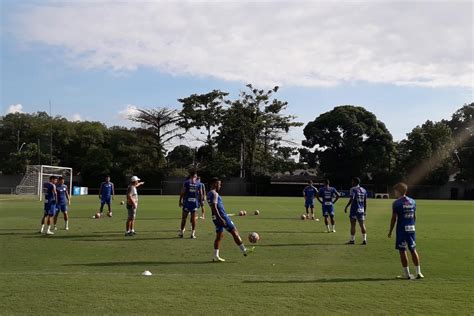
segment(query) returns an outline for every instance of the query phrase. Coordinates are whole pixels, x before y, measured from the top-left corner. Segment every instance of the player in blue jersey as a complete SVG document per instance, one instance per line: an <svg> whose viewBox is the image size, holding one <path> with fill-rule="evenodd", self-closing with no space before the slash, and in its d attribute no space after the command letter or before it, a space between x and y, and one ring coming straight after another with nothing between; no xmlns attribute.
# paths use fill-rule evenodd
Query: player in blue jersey
<svg viewBox="0 0 474 316"><path fill-rule="evenodd" d="M200 184L200 205L202 214L200 217L200 219L205 219L205 212L206 194L207 194L206 191L205 185L201 180L201 176L200 178L198 175L197 180Z"/></svg>
<svg viewBox="0 0 474 316"><path fill-rule="evenodd" d="M59 177L58 180L58 184L56 185L56 189L58 200L57 209L56 213L54 217L54 230L57 230L57 222L60 211L61 212L63 213L65 224L65 230L69 230L68 221L68 205L70 205L70 198L67 185L64 184L64 180L65 181L63 177Z"/></svg>
<svg viewBox="0 0 474 316"><path fill-rule="evenodd" d="M99 194L99 198L101 201L100 211L100 215L102 215L104 206L106 203L108 207L108 211L107 216L112 217L112 209L111 202L114 198L114 185L110 180L110 176L106 176L105 178L105 182L102 182L100 186Z"/></svg>
<svg viewBox="0 0 474 316"><path fill-rule="evenodd" d="M54 217L56 212L57 196L56 187L55 185L57 181L57 176L50 176L49 182L44 184L45 197L44 204L44 214L41 223L41 228L40 233L48 235L54 235L50 228L51 228L51 221ZM47 225L47 229L45 231L45 225Z"/></svg>
<svg viewBox="0 0 474 316"><path fill-rule="evenodd" d="M335 227L335 222L334 217L335 213L334 204L336 203L340 196L339 192L334 188L330 186L330 182L327 178L324 182L324 187L320 188L318 192L316 197L322 206L322 212L327 230L327 232L336 232ZM328 220L329 216L331 221L331 225L330 227Z"/></svg>
<svg viewBox="0 0 474 316"><path fill-rule="evenodd" d="M217 178L213 178L211 184L211 189L207 195L207 200L211 209L212 217L213 222L216 228L216 238L214 242L214 251L213 262L225 262L225 259L221 258L219 255L220 244L224 236L224 229L228 231L233 237L234 241L239 247L243 255L247 256L250 251L253 251L254 248L248 250L243 243L242 239L239 234L234 224L230 218L227 214L224 207L223 201L221 197L218 193L222 186L222 182Z"/></svg>
<svg viewBox="0 0 474 316"><path fill-rule="evenodd" d="M188 179L184 183L181 191L179 197L179 207L182 208L182 214L181 225L179 235L180 239L184 237L186 222L189 213L190 216L191 228L192 228L191 239L196 239L196 223L197 211L200 206L201 194L201 184L197 180L197 175L195 171L190 171Z"/></svg>
<svg viewBox="0 0 474 316"><path fill-rule="evenodd" d="M349 201L345 208L345 214L349 206L351 207L350 210L351 234L351 240L346 244L354 244L355 242L356 222L358 222L360 226L363 238L362 245L367 245L367 233L365 223L367 208L367 192L364 188L360 186L360 179L356 177L352 179L352 187L349 194Z"/></svg>
<svg viewBox="0 0 474 316"><path fill-rule="evenodd" d="M407 247L411 253L412 260L415 266L416 278L419 279L425 278L421 272L420 259L416 249L416 237L415 233L416 211L416 201L406 196L407 189L407 185L403 183L399 183L394 186L394 190L396 199L392 206L392 216L388 236L390 239L396 223L396 240L395 247L399 252L404 274L403 278L408 279L412 278L409 271L407 253Z"/></svg>
<svg viewBox="0 0 474 316"><path fill-rule="evenodd" d="M308 186L304 187L303 194L305 201L306 218L310 219L315 220L314 213L314 200L317 194L317 190L313 185L313 181L311 180L309 181L308 182Z"/></svg>

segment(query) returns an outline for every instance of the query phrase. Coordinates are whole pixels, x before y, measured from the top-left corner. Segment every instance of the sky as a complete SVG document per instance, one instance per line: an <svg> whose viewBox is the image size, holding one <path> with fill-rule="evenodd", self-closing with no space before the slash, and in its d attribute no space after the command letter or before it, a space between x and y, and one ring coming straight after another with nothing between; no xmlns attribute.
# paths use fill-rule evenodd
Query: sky
<svg viewBox="0 0 474 316"><path fill-rule="evenodd" d="M374 113L385 124L396 140L401 140L415 127L429 120L437 121L448 117L464 104L473 102L474 43L473 36L474 5L472 1L221 1L95 1L1 0L1 68L0 113L48 111L50 101L53 115L60 115L72 120L97 120L109 125L133 126L127 118L137 108L166 107L179 108L178 98L219 89L230 93L230 98L237 98L247 83L267 89L277 85L281 88L275 97L288 102L287 114L297 115L299 121L306 123L338 105L359 105ZM302 128L295 128L286 136L298 144L304 138Z"/></svg>

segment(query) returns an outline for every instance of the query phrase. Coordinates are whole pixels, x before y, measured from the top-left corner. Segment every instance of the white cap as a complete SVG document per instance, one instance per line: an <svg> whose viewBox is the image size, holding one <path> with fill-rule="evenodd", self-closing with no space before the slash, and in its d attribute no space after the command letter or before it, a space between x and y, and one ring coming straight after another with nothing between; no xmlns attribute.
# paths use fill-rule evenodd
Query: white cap
<svg viewBox="0 0 474 316"><path fill-rule="evenodd" d="M140 179L136 176L132 176L131 178L131 182L140 181Z"/></svg>

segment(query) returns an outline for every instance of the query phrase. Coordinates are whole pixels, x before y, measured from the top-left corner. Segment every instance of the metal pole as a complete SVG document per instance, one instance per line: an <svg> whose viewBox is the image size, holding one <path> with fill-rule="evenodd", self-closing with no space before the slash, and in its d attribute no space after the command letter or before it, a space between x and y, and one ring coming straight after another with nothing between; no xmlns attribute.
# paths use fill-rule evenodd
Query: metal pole
<svg viewBox="0 0 474 316"><path fill-rule="evenodd" d="M51 101L49 101L49 105L50 119L50 165L53 165L53 158L52 153L53 149L52 144L53 139L52 130L52 122L51 105Z"/></svg>
<svg viewBox="0 0 474 316"><path fill-rule="evenodd" d="M40 150L40 138L38 138L38 165L41 165Z"/></svg>

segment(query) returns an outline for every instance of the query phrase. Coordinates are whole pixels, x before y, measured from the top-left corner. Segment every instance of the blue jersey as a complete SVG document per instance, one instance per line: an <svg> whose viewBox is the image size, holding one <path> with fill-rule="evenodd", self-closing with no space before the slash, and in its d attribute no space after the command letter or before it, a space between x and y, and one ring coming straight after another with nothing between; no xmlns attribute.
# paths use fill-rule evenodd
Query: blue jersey
<svg viewBox="0 0 474 316"><path fill-rule="evenodd" d="M327 186L320 188L318 193L320 198L322 199L323 205L333 205L333 200L338 194L337 190L335 188L331 187L325 187Z"/></svg>
<svg viewBox="0 0 474 316"><path fill-rule="evenodd" d="M55 192L56 188L54 184L49 182L44 184L44 187L46 191L45 194L45 202L50 203L56 203L56 200L54 192Z"/></svg>
<svg viewBox="0 0 474 316"><path fill-rule="evenodd" d="M212 190L208 192L207 197L208 202L210 207L212 207L213 204L217 204L217 209L221 217L227 216L227 214L224 207L223 201L220 195L215 191L212 191Z"/></svg>
<svg viewBox="0 0 474 316"><path fill-rule="evenodd" d="M367 196L367 191L363 188L359 186L355 186L350 189L350 198L352 198L351 211L351 213L364 213L365 211L365 204Z"/></svg>
<svg viewBox="0 0 474 316"><path fill-rule="evenodd" d="M397 224L396 228L397 234L402 234L406 232L415 232L415 223L416 201L406 196L404 196L394 201L392 208L394 212L397 216Z"/></svg>
<svg viewBox="0 0 474 316"><path fill-rule="evenodd" d="M306 201L313 201L316 195L317 191L317 189L313 186L312 185L305 187L305 189L303 191Z"/></svg>
<svg viewBox="0 0 474 316"><path fill-rule="evenodd" d="M184 207L191 210L199 207L200 194L200 190L201 186L200 182L194 182L191 180L186 180L184 183L184 199L183 201Z"/></svg>
<svg viewBox="0 0 474 316"><path fill-rule="evenodd" d="M110 198L112 196L113 190L113 186L114 186L112 182L103 182L101 185L101 195L102 199Z"/></svg>
<svg viewBox="0 0 474 316"><path fill-rule="evenodd" d="M58 197L58 203L61 205L66 205L67 203L67 195L66 197L67 191L67 187L65 184L61 184L63 185L56 186L56 189Z"/></svg>

